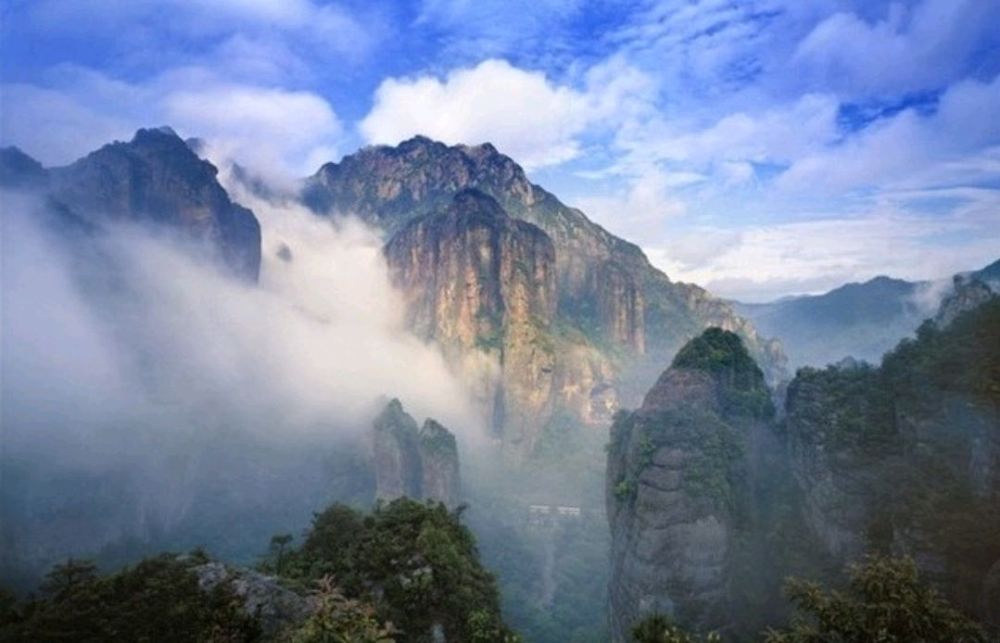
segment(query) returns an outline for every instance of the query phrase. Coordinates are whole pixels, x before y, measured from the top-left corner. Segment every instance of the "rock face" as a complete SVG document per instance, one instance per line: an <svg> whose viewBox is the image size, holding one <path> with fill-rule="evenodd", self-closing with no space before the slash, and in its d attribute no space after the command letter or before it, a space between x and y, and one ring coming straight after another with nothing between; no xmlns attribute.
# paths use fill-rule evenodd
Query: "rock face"
<svg viewBox="0 0 1000 643"><path fill-rule="evenodd" d="M996 295L986 282L975 277L960 275L956 275L953 280L953 290L944 298L934 319L938 327L943 328L949 325L962 313L975 309Z"/></svg>
<svg viewBox="0 0 1000 643"><path fill-rule="evenodd" d="M220 257L227 267L244 279L256 282L260 265L260 227L252 211L232 202L216 179L217 168L199 158L171 129L140 129L130 142L109 144L68 166L46 170L15 148L8 148L0 154L2 184L44 189L52 205L69 211L88 224L99 227L121 221L153 226L201 244Z"/></svg>
<svg viewBox="0 0 1000 643"><path fill-rule="evenodd" d="M460 492L461 487L457 446L454 435L433 419L427 419L420 431L421 488L422 498L440 501L451 509L457 507L461 501Z"/></svg>
<svg viewBox="0 0 1000 643"><path fill-rule="evenodd" d="M281 585L276 578L246 569L232 568L218 562L209 562L192 568L192 572L197 576L199 587L204 591L210 591L219 585L227 586L243 603L243 608L246 613L259 619L262 632L265 636L272 636L287 628L299 625L309 618L316 607L314 599L301 596Z"/></svg>
<svg viewBox="0 0 1000 643"><path fill-rule="evenodd" d="M473 189L460 192L446 210L412 221L387 244L385 251L393 280L406 297L410 325L421 337L436 340L456 364L478 351L484 359L478 367L478 390L491 409L497 435L504 435L513 443L533 440L537 433L531 430L537 419L551 413L555 355L547 341L555 311L555 251L547 235L534 225L508 217L493 199Z"/></svg>
<svg viewBox="0 0 1000 643"><path fill-rule="evenodd" d="M638 247L614 236L527 179L524 170L489 144L450 147L419 136L394 147L371 147L324 166L306 182L302 199L319 213L354 214L386 231L386 253L398 284L410 304L410 320L418 334L441 341L462 373L473 371L479 394L491 403L495 432L522 450L531 450L554 414L565 411L582 423L602 426L623 401L636 401L682 343L711 325L737 331L775 379L781 378L783 359L779 344L764 341L747 321L735 315L729 305L692 285L674 283L651 265ZM445 263L438 268L430 264L435 258Z"/></svg>
<svg viewBox="0 0 1000 643"><path fill-rule="evenodd" d="M665 613L692 627L726 628L733 621L729 611L736 543L748 504L745 452L749 450L761 425L774 414L763 375L734 333L711 328L684 347L648 393L638 411L619 414L612 428L607 474L607 511L612 534L610 601L610 629L614 641L627 641L633 626L646 614Z"/></svg>
<svg viewBox="0 0 1000 643"><path fill-rule="evenodd" d="M428 418L419 430L414 419L404 411L400 401L393 399L376 419L373 426L373 452L376 483L376 500L387 502L403 497L419 500L426 499L441 502L451 509L458 506L461 498L458 453L454 435L436 421Z"/></svg>

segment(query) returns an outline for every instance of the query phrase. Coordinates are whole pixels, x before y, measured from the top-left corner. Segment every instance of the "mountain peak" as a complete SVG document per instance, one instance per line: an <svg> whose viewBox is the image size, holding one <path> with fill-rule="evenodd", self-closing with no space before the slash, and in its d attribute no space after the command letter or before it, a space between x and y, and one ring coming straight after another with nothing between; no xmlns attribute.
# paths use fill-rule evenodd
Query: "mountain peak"
<svg viewBox="0 0 1000 643"><path fill-rule="evenodd" d="M216 167L201 158L169 127L139 129L129 142L116 142L106 145L65 167L51 170L52 197L90 222L125 220L172 228L195 240L208 241L219 253L221 260L238 275L252 281L257 281L260 262L260 226L252 212L233 202L218 181Z"/></svg>
<svg viewBox="0 0 1000 643"><path fill-rule="evenodd" d="M715 327L711 327L684 345L676 355L670 367L648 393L643 405L644 409L658 409L664 407L664 401L673 403L678 399L688 398L704 405L706 397L705 375L714 382L712 397L717 397L724 411L729 414L757 417L770 417L774 411L763 373L744 345L740 337L732 332ZM688 392L678 396L678 391L689 388ZM700 374L692 380L694 374Z"/></svg>
<svg viewBox="0 0 1000 643"><path fill-rule="evenodd" d="M165 125L152 128L141 128L137 130L130 143L135 144L163 143L171 144L175 142L186 146L186 142L170 127Z"/></svg>
<svg viewBox="0 0 1000 643"><path fill-rule="evenodd" d="M0 148L0 187L23 189L24 188L34 188L43 186L48 180L47 172L39 162L15 146Z"/></svg>

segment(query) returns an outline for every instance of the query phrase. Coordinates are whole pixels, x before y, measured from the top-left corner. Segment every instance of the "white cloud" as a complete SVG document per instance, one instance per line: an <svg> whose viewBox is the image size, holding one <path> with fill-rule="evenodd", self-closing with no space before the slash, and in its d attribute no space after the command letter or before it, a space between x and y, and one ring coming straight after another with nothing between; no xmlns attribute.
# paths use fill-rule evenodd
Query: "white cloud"
<svg viewBox="0 0 1000 643"><path fill-rule="evenodd" d="M788 104L779 104L763 110L733 112L700 128L676 119L668 119L661 116L622 129L616 142L628 155L629 162L640 165L651 162L664 161L680 162L704 170L715 164L721 165L732 162L787 163L836 140L838 103L834 97L827 95L807 94ZM729 177L735 171L747 178L745 166L742 171L730 166L725 168Z"/></svg>
<svg viewBox="0 0 1000 643"><path fill-rule="evenodd" d="M278 168L294 170L299 174L311 173L318 166L317 151L324 162L334 158L335 151L331 144L340 138L342 131L339 119L325 100L310 92L294 92L253 87L223 85L197 90L175 90L164 96L163 109L167 121L188 132L195 132L213 142L223 155L258 168Z"/></svg>
<svg viewBox="0 0 1000 643"><path fill-rule="evenodd" d="M955 84L941 97L936 112L925 116L911 109L875 123L842 143L825 147L796 159L791 168L777 179L777 187L788 190L815 192L819 190L838 191L866 188L891 189L963 184L999 178L996 146L1000 146L1000 123L992 116L1000 111L1000 76L987 83L970 80Z"/></svg>
<svg viewBox="0 0 1000 643"><path fill-rule="evenodd" d="M290 43L310 45L314 51L351 56L369 51L375 44L376 21L369 15L362 20L337 3L323 3L310 0L218 0L211 2L196 0L177 0L171 3L160 0L98 0L82 3L71 0L38 0L29 4L17 20L21 28L48 34L75 35L117 35L120 41L114 45L132 42L131 38L148 38L167 47L156 50L158 55L165 55L170 63L175 62L173 56L183 53L183 44L193 47L235 34L252 34L260 36L283 35Z"/></svg>
<svg viewBox="0 0 1000 643"><path fill-rule="evenodd" d="M593 195L580 198L577 205L592 219L613 233L633 241L648 243L660 240L669 219L684 214L686 210L686 204L675 196L674 190L703 181L705 176L694 173L672 173L654 169L633 179L627 186L609 195Z"/></svg>
<svg viewBox="0 0 1000 643"><path fill-rule="evenodd" d="M419 133L451 144L460 143L474 144L489 141L528 168L556 165L578 156L581 151L580 137L589 129L638 109L634 97L647 88L642 75L614 61L610 62L618 72L616 78L609 78L610 67L592 69L586 89L578 90L566 85L557 85L540 72L522 70L503 60L489 59L474 67L453 70L443 79L430 76L384 80L376 91L373 108L360 123L360 131L367 141L378 144L394 144Z"/></svg>
<svg viewBox="0 0 1000 643"><path fill-rule="evenodd" d="M315 93L227 82L209 70L201 68L175 69L138 84L125 83L86 68L63 66L52 75L54 88L24 84L4 85L5 109L0 112L0 130L5 144L16 144L48 165L68 163L113 139L127 139L140 127L170 124L183 136L197 136L209 142L217 153L280 176L297 176L314 171L321 162L334 158L343 136L341 121L327 102Z"/></svg>
<svg viewBox="0 0 1000 643"><path fill-rule="evenodd" d="M851 281L863 281L882 274L913 280L933 279L985 265L1000 256L1000 199L990 194L985 196L993 206L988 213L976 212L976 216L918 217L890 208L851 218L833 218L752 226L737 230L721 228L693 228L670 243L649 250L650 260L673 278L701 284L717 295L750 301L768 300L791 293L822 292ZM957 237L948 243L941 243L942 234Z"/></svg>
<svg viewBox="0 0 1000 643"><path fill-rule="evenodd" d="M909 6L899 3L891 4L882 20L868 21L852 12L836 13L819 22L797 46L791 65L828 89L849 94L880 94L935 89L960 79L985 38L994 38L1000 7L997 3L977 0L924 0Z"/></svg>
<svg viewBox="0 0 1000 643"><path fill-rule="evenodd" d="M361 133L370 143L395 144L416 134L423 134L450 144L493 142L504 152L528 167L557 164L577 156L580 150L576 137L587 125L587 104L584 95L569 88L555 86L541 73L520 70L501 60L487 60L472 68L453 71L443 80L427 76L410 79L387 79L377 89L373 108L360 124Z"/></svg>

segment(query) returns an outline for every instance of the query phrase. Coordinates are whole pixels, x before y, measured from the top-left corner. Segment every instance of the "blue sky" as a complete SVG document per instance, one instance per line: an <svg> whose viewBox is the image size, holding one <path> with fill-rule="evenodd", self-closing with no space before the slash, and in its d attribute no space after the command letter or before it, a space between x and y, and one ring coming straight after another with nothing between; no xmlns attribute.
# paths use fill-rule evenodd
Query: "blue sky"
<svg viewBox="0 0 1000 643"><path fill-rule="evenodd" d="M302 175L367 143L393 143L419 132L450 143L491 141L524 165L531 177L617 234L636 242L673 278L701 283L720 295L756 300L826 289L879 274L930 279L1000 258L1000 3L992 0L917 0L910 2L806 0L523 1L321 2L317 0L91 0L5 0L0 11L0 134L4 144L17 144L47 164L66 163L109 140L128 138L138 126L165 124L212 141L214 152L287 178Z"/></svg>

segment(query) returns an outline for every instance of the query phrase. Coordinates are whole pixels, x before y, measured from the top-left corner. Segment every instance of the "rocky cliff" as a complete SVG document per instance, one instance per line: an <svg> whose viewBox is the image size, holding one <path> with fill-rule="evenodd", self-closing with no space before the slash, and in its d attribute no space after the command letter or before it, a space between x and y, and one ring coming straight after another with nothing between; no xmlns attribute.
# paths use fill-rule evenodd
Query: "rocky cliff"
<svg viewBox="0 0 1000 643"><path fill-rule="evenodd" d="M403 497L419 500L427 499L441 502L450 508L456 507L461 500L459 465L457 446L454 436L444 427L432 419L426 420L422 428L418 428L416 421L404 410L398 399L390 401L374 422L372 438L377 500L388 502Z"/></svg>
<svg viewBox="0 0 1000 643"><path fill-rule="evenodd" d="M610 597L610 630L615 641L626 641L634 624L650 613L665 613L691 627L727 628L735 618L730 612L739 539L746 530L750 496L747 482L749 454L774 410L761 372L735 334L714 327L686 345L650 390L638 411L618 414L612 428L608 457L606 502L612 538Z"/></svg>
<svg viewBox="0 0 1000 643"><path fill-rule="evenodd" d="M944 328L951 324L957 317L966 312L973 310L993 298L996 294L987 282L971 275L956 275L953 279L952 291L945 296L934 319L935 324L940 328Z"/></svg>
<svg viewBox="0 0 1000 643"><path fill-rule="evenodd" d="M466 375L471 375L483 403L490 410L495 433L513 443L530 445L537 435L538 418L550 416L553 399L555 352L550 341L555 310L555 252L551 241L544 232L532 224L509 217L493 199L474 189L460 192L444 210L412 221L391 239L385 250L393 281L406 298L410 326L422 337L439 342L453 363L460 364Z"/></svg>
<svg viewBox="0 0 1000 643"><path fill-rule="evenodd" d="M436 500L453 509L461 503L461 486L458 453L456 440L453 434L433 419L427 419L419 431L419 449L421 464L421 493L423 498Z"/></svg>
<svg viewBox="0 0 1000 643"><path fill-rule="evenodd" d="M479 394L493 399L495 429L524 448L534 445L554 412L567 411L579 421L598 426L608 421L622 399L634 404L682 343L712 325L738 332L774 380L781 377L784 359L779 345L762 339L748 322L734 314L729 305L693 285L674 283L651 265L638 247L614 236L528 179L521 168L491 145L449 146L419 136L394 147L371 147L324 166L305 183L303 200L319 213L354 214L386 231L386 253L410 307L410 319L418 333L452 346L453 363L479 370L475 381L484 382L493 368L497 386L479 385ZM515 290L502 279L519 278L518 271L535 279L514 299L500 295ZM471 190L491 198L496 207L471 197ZM484 245L487 237L505 241L499 246ZM434 257L447 261L440 269L429 264ZM473 275L469 267L477 263L483 270ZM567 356L555 361L552 354Z"/></svg>
<svg viewBox="0 0 1000 643"><path fill-rule="evenodd" d="M260 265L260 226L251 210L232 202L216 178L217 168L200 158L169 128L139 130L131 141L111 143L67 166L47 170L15 148L7 148L0 153L0 186L41 190L51 206L97 229L120 222L152 226L203 246L241 278L256 282Z"/></svg>

